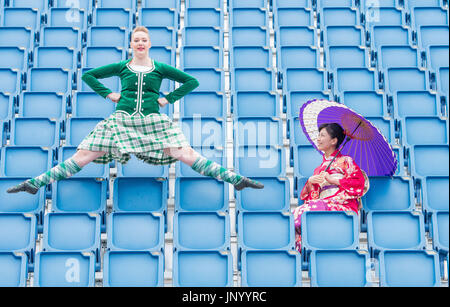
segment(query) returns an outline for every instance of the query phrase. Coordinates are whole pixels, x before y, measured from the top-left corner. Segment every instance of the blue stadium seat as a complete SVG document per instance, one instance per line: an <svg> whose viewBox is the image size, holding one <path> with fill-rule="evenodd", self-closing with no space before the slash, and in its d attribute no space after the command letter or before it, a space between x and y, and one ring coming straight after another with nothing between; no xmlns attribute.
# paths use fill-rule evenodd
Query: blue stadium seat
<svg viewBox="0 0 450 307"><path fill-rule="evenodd" d="M118 175L126 177L145 177L164 178L168 178L168 166L158 165L151 165L142 161L142 160L138 159L135 155L131 155L130 160L125 164L118 163L117 168Z"/></svg>
<svg viewBox="0 0 450 307"><path fill-rule="evenodd" d="M437 96L427 91L397 91L393 96L393 101L395 116L398 118L408 116L435 116L439 114L438 101Z"/></svg>
<svg viewBox="0 0 450 307"><path fill-rule="evenodd" d="M27 49L34 46L35 36L35 32L28 28L22 27L0 27L0 46L5 47L21 47Z"/></svg>
<svg viewBox="0 0 450 307"><path fill-rule="evenodd" d="M125 48L121 47L86 47L83 52L82 62L83 68L93 68L101 66L119 62L126 59L125 52L126 54Z"/></svg>
<svg viewBox="0 0 450 307"><path fill-rule="evenodd" d="M274 92L264 91L237 91L232 94L231 99L231 111L235 116L242 117L279 117L279 107L278 96Z"/></svg>
<svg viewBox="0 0 450 307"><path fill-rule="evenodd" d="M209 250L226 250L230 248L230 227L229 214L225 212L175 212L173 222L174 228L173 232L174 248L182 250L200 250L204 251Z"/></svg>
<svg viewBox="0 0 450 307"><path fill-rule="evenodd" d="M65 27L78 28L82 30L82 31L86 29L88 25L88 14L90 18L90 13L84 10L80 10L71 8L63 7L53 7L49 9L48 15L46 15L46 21L45 25L52 27Z"/></svg>
<svg viewBox="0 0 450 307"><path fill-rule="evenodd" d="M448 165L448 160L447 158L449 153L448 149L448 145L416 145L411 147L410 156L409 158L411 162L412 174L418 176L449 176Z"/></svg>
<svg viewBox="0 0 450 307"><path fill-rule="evenodd" d="M422 70L416 67L389 67L384 70L384 88L386 92L392 93L396 91L423 91L427 90L431 88L429 79L427 74Z"/></svg>
<svg viewBox="0 0 450 307"><path fill-rule="evenodd" d="M66 141L66 145L73 146L78 146L85 137L94 129L97 124L103 120L103 118L79 118L73 117L67 119L66 128L66 133L65 137Z"/></svg>
<svg viewBox="0 0 450 307"><path fill-rule="evenodd" d="M223 7L223 1L219 0L186 0L185 3L186 8L217 8L222 9Z"/></svg>
<svg viewBox="0 0 450 307"><path fill-rule="evenodd" d="M299 116L299 110L303 104L310 100L317 99L323 99L330 100L330 95L325 93L321 91L290 91L284 94L283 101L283 111L286 112L288 118L294 118Z"/></svg>
<svg viewBox="0 0 450 307"><path fill-rule="evenodd" d="M224 73L222 70L207 68L188 68L183 71L192 76L198 80L200 84L194 91L213 91L220 92L224 91L225 86L224 81L225 78Z"/></svg>
<svg viewBox="0 0 450 307"><path fill-rule="evenodd" d="M222 29L217 28L213 27L199 27L193 26L195 27L185 27L181 30L182 32L182 46L217 46L222 49L223 47L223 34Z"/></svg>
<svg viewBox="0 0 450 307"><path fill-rule="evenodd" d="M182 98L180 105L180 118L187 117L193 117L197 114L201 114L201 116L206 117L218 117L225 118L227 115L227 104L225 95L214 92L194 92Z"/></svg>
<svg viewBox="0 0 450 307"><path fill-rule="evenodd" d="M358 250L316 250L311 253L310 267L311 285L313 287L361 287L370 286L371 282L367 277L369 272L368 269L369 256L368 254Z"/></svg>
<svg viewBox="0 0 450 307"><path fill-rule="evenodd" d="M354 211L346 212L332 211L328 212L318 211L311 211L309 212L305 212L301 217L302 248L305 252L309 252L312 250L328 250L343 249L354 250L359 247L359 217Z"/></svg>
<svg viewBox="0 0 450 307"><path fill-rule="evenodd" d="M52 118L56 119L65 118L66 104L67 98L64 94L51 92L21 92L18 101L18 113L19 117L45 117ZM0 118L2 118L1 114Z"/></svg>
<svg viewBox="0 0 450 307"><path fill-rule="evenodd" d="M52 0L53 2L52 7L61 8L66 8L68 7L73 9L84 10L87 12L91 12L95 2L94 0L77 0L76 2L72 2L65 0Z"/></svg>
<svg viewBox="0 0 450 307"><path fill-rule="evenodd" d="M80 66L81 52L67 47L35 47L34 53L33 66L37 68L60 68L74 71Z"/></svg>
<svg viewBox="0 0 450 307"><path fill-rule="evenodd" d="M4 123L1 119L0 122L0 147L4 147L2 146L5 145L7 141L7 128L8 122L6 122Z"/></svg>
<svg viewBox="0 0 450 307"><path fill-rule="evenodd" d="M295 147L297 145L309 145L311 144L304 132L300 123L300 121L299 117L292 117L294 118L289 118L287 122L287 132L286 136L290 141L290 145L291 147Z"/></svg>
<svg viewBox="0 0 450 307"><path fill-rule="evenodd" d="M402 132L403 142L401 142L405 145L423 145L430 144L441 145L448 144L448 121L439 119L438 117L409 117L409 116L401 119Z"/></svg>
<svg viewBox="0 0 450 307"><path fill-rule="evenodd" d="M108 251L104 254L103 283L103 287L162 287L164 283L164 255L160 252L138 251Z"/></svg>
<svg viewBox="0 0 450 307"><path fill-rule="evenodd" d="M141 251L145 250L150 251L161 251L164 247L164 217L161 213L147 212L114 212L108 215L107 228L108 237L107 238L108 250L126 250Z"/></svg>
<svg viewBox="0 0 450 307"><path fill-rule="evenodd" d="M237 216L237 228L238 246L243 249L249 250L260 249L283 250L294 250L295 233L294 226L294 221L293 216L288 213L276 212L251 212L247 211L245 212L239 212Z"/></svg>
<svg viewBox="0 0 450 307"><path fill-rule="evenodd" d="M241 256L241 275L241 285L244 287L299 287L302 285L302 281L300 267L300 257L299 253L291 251L255 250L243 250Z"/></svg>
<svg viewBox="0 0 450 307"><path fill-rule="evenodd" d="M277 82L282 83L283 92L288 93L292 91L306 91L310 92L312 91L316 92L318 91L323 92L328 91L328 82L327 75L325 71L313 68L287 68L281 75L282 79ZM280 88L280 85L277 86Z"/></svg>
<svg viewBox="0 0 450 307"><path fill-rule="evenodd" d="M417 48L413 48L410 46L380 46L377 51L373 60L376 64L378 69L381 70L392 67L422 67L421 61Z"/></svg>
<svg viewBox="0 0 450 307"><path fill-rule="evenodd" d="M203 46L199 47L189 46L181 47L180 56L181 65L182 69L187 68L223 68L223 51L217 47Z"/></svg>
<svg viewBox="0 0 450 307"><path fill-rule="evenodd" d="M231 68L231 89L233 92L238 91L271 91L275 90L276 77L274 71L270 68Z"/></svg>
<svg viewBox="0 0 450 307"><path fill-rule="evenodd" d="M443 211L449 211L449 192L448 188L449 180L448 175L447 177L441 176L430 176L422 179L421 186L423 198L423 207L424 211L428 212Z"/></svg>
<svg viewBox="0 0 450 307"><path fill-rule="evenodd" d="M299 47L291 46L282 46L278 50L278 61L277 65L278 69L283 70L287 68L321 68L320 57L320 52L315 48L308 46Z"/></svg>
<svg viewBox="0 0 450 307"><path fill-rule="evenodd" d="M317 46L317 30L314 28L303 26L295 27L297 26L282 26L275 29L275 44L278 50L283 46Z"/></svg>
<svg viewBox="0 0 450 307"><path fill-rule="evenodd" d="M325 29L328 26L338 26L336 25L342 26L349 25L351 26L356 25L360 25L361 21L361 16L359 10L354 8L348 7L326 7L318 10L318 23L321 29Z"/></svg>
<svg viewBox="0 0 450 307"><path fill-rule="evenodd" d="M395 8L402 9L402 3L398 0L379 0L375 1L360 1L360 6L362 10L367 10L371 8L377 9L380 8Z"/></svg>
<svg viewBox="0 0 450 307"><path fill-rule="evenodd" d="M247 46L238 46L236 47L232 47L230 51L230 66L236 68L246 68L244 67L253 68L261 68L272 67L272 53L267 46L253 46L255 47Z"/></svg>
<svg viewBox="0 0 450 307"><path fill-rule="evenodd" d="M0 251L7 251L25 253L31 258L34 253L37 236L37 225L36 216L31 214L13 213L0 213Z"/></svg>
<svg viewBox="0 0 450 307"><path fill-rule="evenodd" d="M36 92L55 92L65 94L72 90L73 82L73 72L69 70L60 68L30 68L27 75L26 90Z"/></svg>
<svg viewBox="0 0 450 307"><path fill-rule="evenodd" d="M52 27L42 26L40 34L39 46L46 47L63 47L65 46L77 50L82 47L82 33L79 28L65 27Z"/></svg>
<svg viewBox="0 0 450 307"><path fill-rule="evenodd" d="M436 74L436 84L437 82L436 88L439 93L443 93L444 94L449 95L449 67L440 67Z"/></svg>
<svg viewBox="0 0 450 307"><path fill-rule="evenodd" d="M269 27L269 18L267 10L264 8L240 8L230 8L230 20L229 18L231 28L244 26L247 27Z"/></svg>
<svg viewBox="0 0 450 307"><path fill-rule="evenodd" d="M81 177L109 178L109 165L93 163L89 163L89 164L84 166L80 172L79 172L72 176L76 178ZM58 159L59 163L61 163L72 157L77 151L77 146L60 146L58 150Z"/></svg>
<svg viewBox="0 0 450 307"><path fill-rule="evenodd" d="M370 64L368 51L364 48L357 46L329 46L325 48L324 66L329 70L332 70L336 68L343 67L370 68Z"/></svg>
<svg viewBox="0 0 450 307"><path fill-rule="evenodd" d="M34 214L37 220L38 226L42 225L43 221L42 217L44 209L45 203L45 196L44 189L41 189L36 195L32 195L27 193L21 193L21 195L11 194L6 193L6 191L9 187L14 186L30 178L10 177L0 178L0 213L25 213Z"/></svg>
<svg viewBox="0 0 450 307"><path fill-rule="evenodd" d="M420 49L425 49L429 46L434 45L449 45L449 29L448 25L444 26L433 26L420 26L417 32L417 44Z"/></svg>
<svg viewBox="0 0 450 307"><path fill-rule="evenodd" d="M440 7L415 7L411 12L411 25L413 29L417 29L421 26L432 25L444 25L448 26L449 22L448 17L448 11Z"/></svg>
<svg viewBox="0 0 450 307"><path fill-rule="evenodd" d="M301 7L312 8L314 0L302 0L293 2L289 0L273 0L269 2L274 8L289 7ZM248 1L242 0L240 1L246 3Z"/></svg>
<svg viewBox="0 0 450 307"><path fill-rule="evenodd" d="M326 7L352 7L355 5L354 0L316 0L317 9L318 9Z"/></svg>
<svg viewBox="0 0 450 307"><path fill-rule="evenodd" d="M298 145L291 147L291 159L290 164L294 169L294 177L304 177L308 178L313 175L314 169L318 167L323 161L322 155L311 145Z"/></svg>
<svg viewBox="0 0 450 307"><path fill-rule="evenodd" d="M94 287L95 281L95 255L91 253L73 252L40 252L36 254L36 261L34 269L34 287L40 287Z"/></svg>
<svg viewBox="0 0 450 307"><path fill-rule="evenodd" d="M37 146L50 147L59 146L60 134L60 122L56 120L48 118L14 118L11 122L11 130L10 145L27 146Z"/></svg>
<svg viewBox="0 0 450 307"><path fill-rule="evenodd" d="M16 69L20 71L26 71L28 67L28 53L26 49L22 47L0 47L0 67L5 68Z"/></svg>
<svg viewBox="0 0 450 307"><path fill-rule="evenodd" d="M379 87L377 75L374 71L367 68L336 68L333 72L334 89L334 93L340 93L346 91L379 91Z"/></svg>
<svg viewBox="0 0 450 307"><path fill-rule="evenodd" d="M230 5L231 8L245 7L249 7L258 8L267 7L267 5L269 1L267 0L231 0L229 5Z"/></svg>
<svg viewBox="0 0 450 307"><path fill-rule="evenodd" d="M135 177L117 177L114 182L114 188L113 207L116 212L134 211L145 212L163 212L166 210L168 197L168 180L160 181L155 178Z"/></svg>
<svg viewBox="0 0 450 307"><path fill-rule="evenodd" d="M378 25L387 25L400 26L406 24L406 16L404 12L400 9L396 8L394 3L394 6L390 7L379 7L375 5L366 7L365 9L361 7L361 12L363 16L364 21L366 30L369 31L373 26ZM362 7L367 1L361 1Z"/></svg>
<svg viewBox="0 0 450 307"><path fill-rule="evenodd" d="M262 27L254 26L243 27L234 27L230 29L230 44L233 46L270 46L270 41L269 31L266 26Z"/></svg>
<svg viewBox="0 0 450 307"><path fill-rule="evenodd" d="M22 253L4 252L0 252L0 270L2 273L0 277L0 287L25 287L27 283L28 269L28 259L26 255Z"/></svg>
<svg viewBox="0 0 450 307"><path fill-rule="evenodd" d="M430 232L432 232L434 248L439 252L444 254L448 254L449 250L449 211L438 211L431 214L431 228Z"/></svg>
<svg viewBox="0 0 450 307"><path fill-rule="evenodd" d="M47 213L44 218L43 241L43 251L73 251L90 253L91 252L95 254L99 263L100 257L100 217L101 216L83 213Z"/></svg>
<svg viewBox="0 0 450 307"><path fill-rule="evenodd" d="M277 146L240 146L235 148L235 152L236 158L234 159L235 171L240 174L249 177L286 177L285 151L283 147Z"/></svg>
<svg viewBox="0 0 450 307"><path fill-rule="evenodd" d="M277 28L283 26L314 26L314 14L312 10L308 8L298 7L280 7L278 8L274 8L273 16L274 28Z"/></svg>
<svg viewBox="0 0 450 307"><path fill-rule="evenodd" d="M421 214L410 212L388 211L372 211L367 214L367 223L368 227L367 232L369 247L370 250L377 252L384 250L392 250L411 249L424 250L426 244L425 231L424 216Z"/></svg>
<svg viewBox="0 0 450 307"><path fill-rule="evenodd" d="M214 8L186 8L185 13L185 26L194 26L223 27L224 18L223 17L223 10L217 10Z"/></svg>
<svg viewBox="0 0 450 307"><path fill-rule="evenodd" d="M39 1L33 0L9 0L8 3L10 7L23 8L23 7L28 8L30 7L33 8L43 11L47 10L51 2L48 0L37 0Z"/></svg>
<svg viewBox="0 0 450 307"><path fill-rule="evenodd" d="M88 47L117 47L128 48L129 39L129 35L128 30L124 28L103 26L91 26L87 31L87 38L86 42Z"/></svg>
<svg viewBox="0 0 450 307"><path fill-rule="evenodd" d="M132 28L135 23L136 15L135 11L131 11L130 9L118 8L94 8L92 15L92 26L115 26L124 27L128 29Z"/></svg>
<svg viewBox="0 0 450 307"><path fill-rule="evenodd" d="M284 212L289 211L290 203L290 186L288 178L263 177L254 179L264 184L265 188L261 190L247 189L242 190L240 193L236 193L236 207L240 212L245 211L275 211Z"/></svg>
<svg viewBox="0 0 450 307"><path fill-rule="evenodd" d="M22 75L17 69L1 68L0 69L0 78L2 82L0 86L0 92L2 92L7 95L15 95L19 93L21 91Z"/></svg>
<svg viewBox="0 0 450 307"><path fill-rule="evenodd" d="M226 166L226 151L224 148L220 148L200 147L193 147L193 149L199 153L204 157L223 166ZM204 177L195 171L188 165L177 160L176 165L176 177Z"/></svg>
<svg viewBox="0 0 450 307"><path fill-rule="evenodd" d="M178 20L179 16L177 12L172 9L164 8L155 8L143 8L139 9L139 25L148 27L152 27L156 26L161 27L172 27L177 30L178 26Z"/></svg>
<svg viewBox="0 0 450 307"><path fill-rule="evenodd" d="M4 148L3 146L1 156L3 160L0 161L2 166L0 172L1 176L16 177L35 177L45 172L51 168L52 160L52 150L39 147L21 146L9 146Z"/></svg>
<svg viewBox="0 0 450 307"><path fill-rule="evenodd" d="M41 22L41 15L42 11L28 7L24 7L20 8L4 8L2 16L0 16L0 26L5 27L26 27L31 29L34 31L39 29Z"/></svg>
<svg viewBox="0 0 450 307"><path fill-rule="evenodd" d="M282 130L283 126L280 118L251 117L237 117L234 121L234 143L236 146L247 145L263 146L268 145L276 145L283 146L283 134Z"/></svg>
<svg viewBox="0 0 450 307"><path fill-rule="evenodd" d="M425 52L426 63L428 69L434 72L436 72L442 67L449 67L449 46L441 45L432 45L434 46L429 46Z"/></svg>
<svg viewBox="0 0 450 307"><path fill-rule="evenodd" d="M176 250L173 255L173 286L178 287L199 287L203 286L214 287L228 287L233 285L233 265L231 252L227 251L188 251Z"/></svg>
<svg viewBox="0 0 450 307"><path fill-rule="evenodd" d="M175 181L175 210L178 212L190 211L188 212L196 212L200 211L204 212L208 211L224 211L228 210L229 188L229 184L225 182L221 182L212 178L204 177L200 178L188 177L178 177Z"/></svg>
<svg viewBox="0 0 450 307"><path fill-rule="evenodd" d="M216 118L194 117L196 118L181 118L178 124L181 128L186 138L191 146L196 147L201 147L224 148L226 143L226 123L222 120L224 119Z"/></svg>
<svg viewBox="0 0 450 307"><path fill-rule="evenodd" d="M382 95L374 91L343 91L340 96L339 101L353 110L358 113L366 117L388 117L389 108L387 104L387 100L386 95Z"/></svg>
<svg viewBox="0 0 450 307"><path fill-rule="evenodd" d="M142 0L142 7L145 8L172 8L176 10L174 11L179 11L180 1L176 0Z"/></svg>
<svg viewBox="0 0 450 307"><path fill-rule="evenodd" d="M11 95L7 95L2 92L0 92L0 120L5 120L10 119L12 115L14 112L13 110L15 102L15 97Z"/></svg>
<svg viewBox="0 0 450 307"><path fill-rule="evenodd" d="M391 250L381 251L379 259L380 271L380 287L439 287L440 283L439 262L438 255L428 253L424 251L412 250L399 251Z"/></svg>
<svg viewBox="0 0 450 307"><path fill-rule="evenodd" d="M374 25L368 33L367 43L368 47L370 45L372 50L378 50L379 46L390 45L402 45L400 46L411 45L412 47L412 35L408 29L402 26L384 25Z"/></svg>
<svg viewBox="0 0 450 307"><path fill-rule="evenodd" d="M165 46L169 47L169 45L172 49L176 49L177 39L177 31L172 27L161 27L153 26L146 28L149 30L149 34L151 39L151 43L152 47Z"/></svg>
<svg viewBox="0 0 450 307"><path fill-rule="evenodd" d="M131 11L135 11L137 6L137 0L97 0L97 7L102 8L119 8L130 9Z"/></svg>
<svg viewBox="0 0 450 307"><path fill-rule="evenodd" d="M407 0L409 1L405 1L405 9L410 11L417 7L440 7L441 5L441 0Z"/></svg>
<svg viewBox="0 0 450 307"><path fill-rule="evenodd" d="M149 52L151 58L157 61L173 66L175 66L176 49L171 48L173 47L168 46L166 47L152 47ZM162 82L162 88L166 88L168 90L172 87L169 85L168 80Z"/></svg>
<svg viewBox="0 0 450 307"><path fill-rule="evenodd" d="M110 101L106 100L95 92L84 92L78 91L74 93L71 103L71 112L74 117L101 117L106 118L110 116L115 110L116 105Z"/></svg>
<svg viewBox="0 0 450 307"><path fill-rule="evenodd" d="M370 177L370 188L366 195L362 199L363 209L368 212L373 212L385 210L392 211L396 210L401 211L410 211L414 210L415 203L414 196L414 188L412 180L405 180L399 177L390 178L380 177Z"/></svg>

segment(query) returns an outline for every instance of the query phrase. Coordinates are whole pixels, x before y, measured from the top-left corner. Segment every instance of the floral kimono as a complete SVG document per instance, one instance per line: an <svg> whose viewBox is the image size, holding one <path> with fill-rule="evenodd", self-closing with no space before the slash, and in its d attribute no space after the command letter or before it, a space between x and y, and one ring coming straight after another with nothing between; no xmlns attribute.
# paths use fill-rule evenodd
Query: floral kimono
<svg viewBox="0 0 450 307"><path fill-rule="evenodd" d="M331 176L339 179L339 185L333 185L327 182L323 185L306 183L301 192L300 198L305 203L294 209L293 212L295 221L296 239L296 248L301 253L301 216L304 211L353 211L358 213L359 205L358 199L367 192L369 184L368 179L351 157L342 155L336 151L329 157L323 156L323 161L321 165L314 170L314 175L318 175L325 170L335 155L338 155L331 166L327 171Z"/></svg>

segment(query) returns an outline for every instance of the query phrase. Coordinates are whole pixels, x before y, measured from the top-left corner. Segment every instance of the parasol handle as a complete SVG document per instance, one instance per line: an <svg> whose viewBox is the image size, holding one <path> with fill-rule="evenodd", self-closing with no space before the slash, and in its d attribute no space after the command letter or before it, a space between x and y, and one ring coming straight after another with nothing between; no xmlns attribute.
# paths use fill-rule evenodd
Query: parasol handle
<svg viewBox="0 0 450 307"><path fill-rule="evenodd" d="M333 158L325 170L326 173L336 158L342 150L346 144L350 141L351 137L351 136L347 135L347 136L344 143L343 143L338 152ZM354 131L350 134L353 135L360 126L362 123L362 121L360 121L356 128L355 127Z"/></svg>

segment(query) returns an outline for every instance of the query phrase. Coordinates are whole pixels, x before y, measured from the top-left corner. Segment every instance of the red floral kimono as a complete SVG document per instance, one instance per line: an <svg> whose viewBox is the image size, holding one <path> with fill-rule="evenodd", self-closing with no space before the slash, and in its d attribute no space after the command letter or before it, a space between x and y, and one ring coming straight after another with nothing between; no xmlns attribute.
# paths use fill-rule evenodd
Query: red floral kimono
<svg viewBox="0 0 450 307"><path fill-rule="evenodd" d="M359 167L351 157L340 154L335 151L330 157L326 158L324 154L322 164L314 170L314 175L318 175L325 170L335 155L338 155L331 166L327 171L331 176L339 179L339 185L333 185L327 182L321 186L317 184L306 183L300 194L300 199L304 201L304 204L294 209L293 212L295 220L296 240L296 248L301 253L301 216L304 211L353 211L358 213L359 203L358 198L362 197L367 190L369 182L365 178L363 173Z"/></svg>

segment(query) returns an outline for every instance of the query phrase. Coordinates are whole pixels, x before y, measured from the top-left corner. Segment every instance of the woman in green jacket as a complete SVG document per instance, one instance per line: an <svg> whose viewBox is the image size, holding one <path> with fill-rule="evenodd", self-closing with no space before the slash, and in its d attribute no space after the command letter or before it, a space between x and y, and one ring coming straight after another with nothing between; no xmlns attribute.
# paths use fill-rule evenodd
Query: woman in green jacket
<svg viewBox="0 0 450 307"><path fill-rule="evenodd" d="M81 142L73 156L45 173L35 178L27 180L7 190L9 194L23 191L34 194L42 187L55 181L68 178L80 171L86 165L91 162L98 163L108 163L115 159L124 165L130 158L130 154L134 154L137 158L154 165L165 165L180 161L187 164L198 173L231 183L238 191L248 187L259 189L265 187L260 183L235 173L204 157L192 149L179 127L173 123L167 115L159 113L159 108L171 103L172 104L195 89L199 84L195 78L169 65L155 61L149 57L149 51L151 44L148 30L144 27L138 27L133 30L130 45L133 50L133 57L127 60L95 68L83 74L82 79L98 94L117 104L116 111L108 118L98 123L94 130ZM114 93L97 80L112 76L120 76L122 88L121 93ZM159 97L159 91L162 81L166 78L183 84L165 97Z"/></svg>

